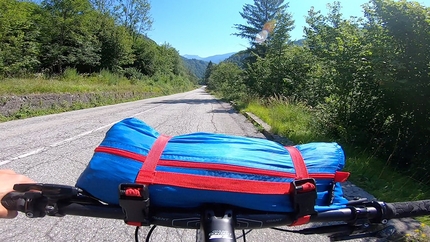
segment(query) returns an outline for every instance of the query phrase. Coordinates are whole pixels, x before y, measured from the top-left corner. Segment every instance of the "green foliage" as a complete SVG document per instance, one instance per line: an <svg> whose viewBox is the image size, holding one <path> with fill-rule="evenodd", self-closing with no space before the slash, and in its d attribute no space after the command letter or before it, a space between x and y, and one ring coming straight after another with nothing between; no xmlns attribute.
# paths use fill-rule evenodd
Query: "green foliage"
<svg viewBox="0 0 430 242"><path fill-rule="evenodd" d="M124 69L123 74L127 79L132 80L141 80L145 78L145 76L137 69L133 67L128 68Z"/></svg>
<svg viewBox="0 0 430 242"><path fill-rule="evenodd" d="M216 64L213 64L211 60L207 65L205 70L203 82L204 84L208 84L210 76L211 76L212 72L216 66Z"/></svg>
<svg viewBox="0 0 430 242"><path fill-rule="evenodd" d="M328 90L320 96L325 100L319 100L320 116L322 124L331 124L330 126L326 126L325 130L335 137L341 137L349 142L355 142L359 138L360 132L366 131L371 132L373 128L377 128L379 125L375 119L381 113L380 104L381 94L378 79L374 78L375 74L372 65L368 60L371 56L367 46L366 40L360 32L359 24L353 19L347 20L343 20L340 11L340 6L338 2L333 5L329 5L329 12L328 16L324 16L312 9L309 13L307 20L309 27L305 29L307 37L306 44L310 51L322 64L323 71L319 77L320 81L325 83L322 85Z"/></svg>
<svg viewBox="0 0 430 242"><path fill-rule="evenodd" d="M62 75L63 78L69 80L76 80L80 78L80 77L76 69L74 68L66 68Z"/></svg>
<svg viewBox="0 0 430 242"><path fill-rule="evenodd" d="M254 4L245 4L243 7L243 11L239 14L247 21L248 25L238 24L233 25L239 31L233 35L235 35L249 40L251 44L253 44L257 34L262 31L264 24L277 18L277 16L286 14L286 9L289 5L283 3L283 0L254 0Z"/></svg>
<svg viewBox="0 0 430 242"><path fill-rule="evenodd" d="M46 0L42 2L43 11L45 9L42 28L43 38L41 56L43 67L55 72L61 73L67 67L76 67L79 71L88 72L93 68L99 65L100 57L98 53L100 50L100 45L98 40L95 35L93 27L93 22L96 16L88 0Z"/></svg>
<svg viewBox="0 0 430 242"><path fill-rule="evenodd" d="M246 59L250 57L250 55L249 51L245 50L241 51L240 51L234 54L225 60L225 62L231 62L237 65L243 69L245 68L245 65Z"/></svg>
<svg viewBox="0 0 430 242"><path fill-rule="evenodd" d="M251 57L242 62L243 73L242 80L246 87L239 90L265 98L285 96L311 107L315 128L323 136L333 138L350 146L371 151L372 155L386 160L386 166L392 165L394 168L413 176L420 181L428 183L430 152L428 148L430 141L430 97L430 63L430 8L423 6L416 2L385 0L373 0L364 6L364 18L352 17L346 20L340 12L341 7L338 1L328 5L328 15L311 8L306 19L308 25L304 30L306 36L302 46L290 42L288 33L291 29L292 23L284 7L281 15L274 14L269 18L264 19L263 7L259 5L262 1L254 1L254 5L246 4L242 15L249 25L235 25L239 31L236 35L252 40L266 20L277 18L277 24L269 39L261 45L255 45L246 52ZM218 88L229 81L213 74L209 78ZM279 4L283 1L269 1Z"/></svg>
<svg viewBox="0 0 430 242"><path fill-rule="evenodd" d="M284 4L284 0L254 0L254 4L245 4L243 7L243 12L240 13L243 18L247 20L247 25L237 24L233 26L239 31L233 35L235 35L250 40L251 47L246 51L249 55L245 62L245 65L254 63L259 57L264 58L269 53L276 56L280 56L284 52L283 48L287 43L288 39L290 38L289 33L293 28L294 21L292 19L292 15L287 12L288 4ZM273 29L266 29L268 35L262 44L255 41L257 34L262 31L265 25L269 25L274 24Z"/></svg>
<svg viewBox="0 0 430 242"><path fill-rule="evenodd" d="M193 59L189 59L182 57L182 59L185 65L191 72L193 74L198 78L201 80L203 80L205 76L205 71L207 67L208 63L208 62L201 60Z"/></svg>
<svg viewBox="0 0 430 242"><path fill-rule="evenodd" d="M345 170L351 172L350 181L369 192L380 200L388 202L395 202L427 199L430 195L430 186L424 182L419 182L411 177L400 173L386 164L380 159L371 155L371 150L358 149L353 145L345 143L341 143L347 157ZM254 99L249 102L243 110L255 114L271 126L273 133L282 135L289 138L293 142L297 144L319 141L328 142L337 141L319 132L320 128L315 125L315 111L302 103L284 98L274 97L266 99ZM429 217L420 217L419 220L429 224Z"/></svg>
<svg viewBox="0 0 430 242"><path fill-rule="evenodd" d="M44 0L39 4L17 0L0 0L0 77L31 77L35 75L39 77L49 76L54 77L62 76L62 81L72 79L79 83L87 75L92 80L114 86L125 81L136 84L141 80L148 80L153 76L158 75L155 80L162 79L167 81L166 86L178 85L180 90L198 82L197 78L187 69L177 51L171 46L167 44L160 46L142 34L150 29L152 21L149 15L150 5L147 0L129 0L125 1L107 0Z"/></svg>
<svg viewBox="0 0 430 242"><path fill-rule="evenodd" d="M429 176L428 168L430 164L430 152L427 147L430 142L430 131L429 127L430 117L430 85L429 78L430 48L428 44L430 40L430 8L422 6L418 2L375 0L368 6L367 13L372 22L369 26L373 32L379 33L382 31L373 26L383 26L387 37L380 38L377 47L383 50L389 58L385 62L385 69L390 73L386 79L381 80L381 84L384 95L384 113L386 120L384 131L378 141L384 144L384 154L390 157L389 161L395 164L402 169L407 168L412 168L422 176Z"/></svg>
<svg viewBox="0 0 430 242"><path fill-rule="evenodd" d="M139 38L135 39L132 48L135 59L132 66L140 70L144 74L148 76L153 76L156 71L156 63L157 49L157 45L153 42L146 38L142 36Z"/></svg>
<svg viewBox="0 0 430 242"><path fill-rule="evenodd" d="M123 0L117 2L118 4L114 9L116 10L114 14L119 22L125 27L134 33L143 34L150 30L152 26L153 21L150 15L150 4L149 0Z"/></svg>
<svg viewBox="0 0 430 242"><path fill-rule="evenodd" d="M263 97L267 97L279 95L295 97L300 97L304 99L311 97L309 92L311 91L309 88L315 88L314 86L312 74L317 72L318 65L314 64L314 58L306 49L296 46L288 46L280 53L270 53L264 58L258 57L254 63L248 65L246 69L246 76L245 83L249 89ZM312 92L318 93L316 89L312 89ZM316 94L312 96L312 99L319 94Z"/></svg>
<svg viewBox="0 0 430 242"><path fill-rule="evenodd" d="M133 63L133 61L137 62L137 57L135 61L134 58L135 56L132 48L133 44L133 40L130 33L125 27L116 25L113 18L111 18L108 16L99 14L97 18L98 22L97 28L100 30L96 32L100 43L100 64L98 65L98 69L109 69L115 71L121 70L123 66L129 65ZM138 41L137 39L135 43Z"/></svg>
<svg viewBox="0 0 430 242"><path fill-rule="evenodd" d="M14 0L0 0L0 76L6 76L21 75L33 72L38 67L39 63L38 56L40 52L37 40L40 34L40 30L37 23L39 7L35 4L30 2L22 2Z"/></svg>
<svg viewBox="0 0 430 242"><path fill-rule="evenodd" d="M256 115L266 122L272 127L271 132L287 137L295 143L300 144L319 141L328 141L315 129L313 117L313 111L307 108L304 103L298 103L293 100L279 97L274 97L266 99L251 100L243 111L249 111Z"/></svg>
<svg viewBox="0 0 430 242"><path fill-rule="evenodd" d="M245 87L242 80L242 70L236 65L232 63L227 62L223 62L212 69L207 85L208 89L221 93L224 98L228 100L235 100L240 99L244 95L245 95L244 91Z"/></svg>
<svg viewBox="0 0 430 242"><path fill-rule="evenodd" d="M113 73L106 69L102 69L98 75L96 75L97 79L103 83L104 83L110 86L119 84L122 78L121 76L116 73Z"/></svg>

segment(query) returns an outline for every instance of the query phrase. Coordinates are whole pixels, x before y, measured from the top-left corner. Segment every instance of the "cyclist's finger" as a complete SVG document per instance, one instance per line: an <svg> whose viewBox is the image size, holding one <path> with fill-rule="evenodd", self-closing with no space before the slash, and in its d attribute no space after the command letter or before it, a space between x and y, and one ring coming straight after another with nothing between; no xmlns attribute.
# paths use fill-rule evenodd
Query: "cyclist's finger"
<svg viewBox="0 0 430 242"><path fill-rule="evenodd" d="M10 175L16 174L13 170L5 169L1 170L0 169L0 174L12 174Z"/></svg>
<svg viewBox="0 0 430 242"><path fill-rule="evenodd" d="M0 206L0 218L14 218L19 214L17 213L19 212L15 211L8 210L2 206Z"/></svg>
<svg viewBox="0 0 430 242"><path fill-rule="evenodd" d="M27 177L23 175L17 174L13 171L9 170L0 170L0 200L8 193L13 191L13 187L15 184L24 183L34 183L34 181ZM9 211L4 207L0 204L0 218L12 218L17 216L17 212L15 211Z"/></svg>

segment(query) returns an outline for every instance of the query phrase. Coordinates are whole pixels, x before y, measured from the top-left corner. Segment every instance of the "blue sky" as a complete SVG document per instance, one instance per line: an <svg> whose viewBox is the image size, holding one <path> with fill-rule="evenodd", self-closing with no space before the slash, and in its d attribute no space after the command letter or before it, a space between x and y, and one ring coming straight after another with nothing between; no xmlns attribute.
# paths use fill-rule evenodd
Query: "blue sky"
<svg viewBox="0 0 430 242"><path fill-rule="evenodd" d="M233 27L234 24L245 24L245 22L239 13L242 9L243 5L247 3L252 4L253 0L151 0L151 14L154 21L152 30L148 32L148 36L159 44L168 43L178 50L181 55L197 55L204 57L232 52L236 52L247 48L249 41L232 35L236 31ZM324 13L326 12L326 4L334 1L314 0L293 0L289 2L289 12L292 14L295 21L295 28L291 33L292 39L300 39L303 35L303 28L306 24L305 19L308 10L313 6ZM369 0L341 0L342 10L344 17L354 16L363 17L363 12L360 6ZM420 3L429 6L430 0L421 0Z"/></svg>

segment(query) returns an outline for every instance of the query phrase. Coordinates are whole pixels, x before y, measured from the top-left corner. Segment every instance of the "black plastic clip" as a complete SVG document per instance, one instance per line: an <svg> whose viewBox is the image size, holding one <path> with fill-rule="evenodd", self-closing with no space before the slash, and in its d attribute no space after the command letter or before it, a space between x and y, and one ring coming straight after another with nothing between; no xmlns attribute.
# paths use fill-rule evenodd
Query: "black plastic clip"
<svg viewBox="0 0 430 242"><path fill-rule="evenodd" d="M34 218L39 217L44 217L45 215L54 216L65 216L59 213L57 203L62 200L70 200L78 197L78 195L82 195L83 190L79 188L65 185L52 184L38 183L30 183L26 184L14 184L14 190L18 192L23 192L25 200L25 211L26 216Z"/></svg>
<svg viewBox="0 0 430 242"><path fill-rule="evenodd" d="M141 184L123 184L125 183L119 185L119 205L121 206L125 216L124 220L126 224L136 226L143 226L141 225L150 226L149 217L149 207L150 203L148 186Z"/></svg>
<svg viewBox="0 0 430 242"><path fill-rule="evenodd" d="M291 187L290 194L293 207L295 212L296 218L299 218L308 215L312 215L317 213L314 208L316 204L317 195L315 179L310 178L308 179L296 180L291 183Z"/></svg>

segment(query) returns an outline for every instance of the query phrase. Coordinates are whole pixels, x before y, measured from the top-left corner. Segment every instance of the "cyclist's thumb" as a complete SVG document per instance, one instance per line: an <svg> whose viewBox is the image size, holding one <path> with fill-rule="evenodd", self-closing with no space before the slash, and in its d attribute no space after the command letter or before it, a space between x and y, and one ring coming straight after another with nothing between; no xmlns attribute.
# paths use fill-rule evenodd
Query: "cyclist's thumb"
<svg viewBox="0 0 430 242"><path fill-rule="evenodd" d="M7 210L7 209L0 205L0 218L15 218L17 216L18 212L16 211Z"/></svg>

